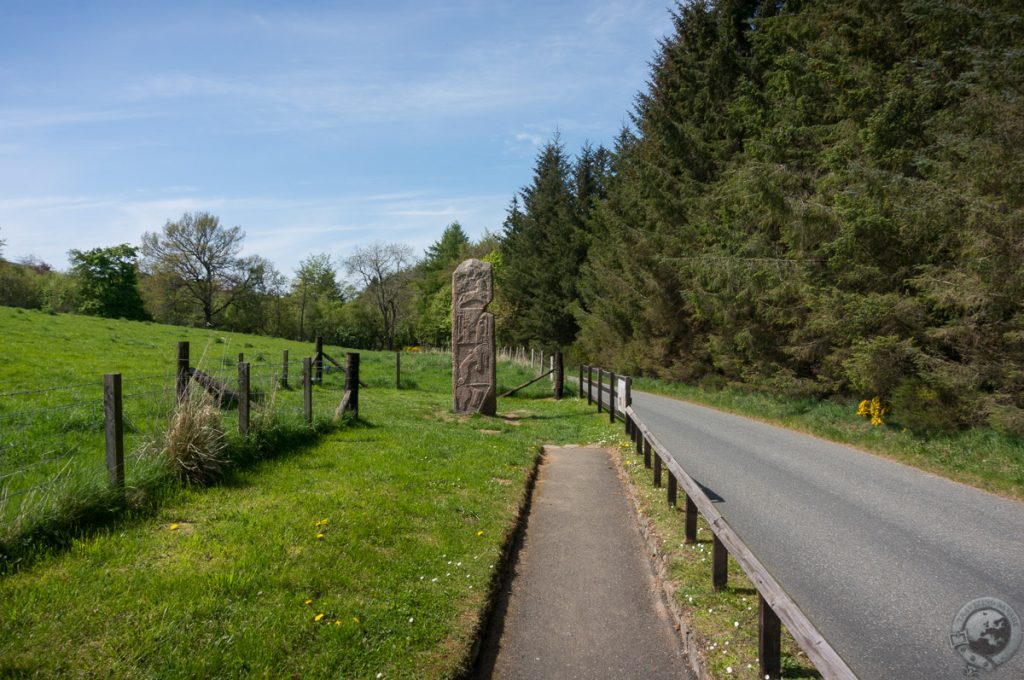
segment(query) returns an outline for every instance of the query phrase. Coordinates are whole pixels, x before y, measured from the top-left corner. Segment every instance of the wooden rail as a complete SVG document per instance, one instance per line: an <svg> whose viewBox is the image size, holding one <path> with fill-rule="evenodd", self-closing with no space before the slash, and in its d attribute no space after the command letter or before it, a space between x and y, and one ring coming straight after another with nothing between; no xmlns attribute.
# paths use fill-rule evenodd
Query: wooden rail
<svg viewBox="0 0 1024 680"><path fill-rule="evenodd" d="M555 371L551 370L517 387L511 389L498 396L501 398L510 396L552 374Z"/></svg>
<svg viewBox="0 0 1024 680"><path fill-rule="evenodd" d="M728 556L733 556L759 593L759 677L779 678L781 673L780 642L780 623L784 626L825 679L856 680L856 676L841 657L814 626L799 607L735 532L702 489L685 471L632 407L627 396L627 406L622 416L638 450L643 452L647 466L653 451L657 482L660 482L662 465L669 474L669 502L674 505L677 485L686 493L685 536L688 543L696 540L696 517L698 512L703 515L713 534L713 587L720 589L726 587L726 568ZM599 412L607 391L601 388L599 376L599 391L596 398ZM617 405L609 398L609 409L614 412ZM592 376L592 367L587 367L585 372ZM588 379L588 395L591 386Z"/></svg>

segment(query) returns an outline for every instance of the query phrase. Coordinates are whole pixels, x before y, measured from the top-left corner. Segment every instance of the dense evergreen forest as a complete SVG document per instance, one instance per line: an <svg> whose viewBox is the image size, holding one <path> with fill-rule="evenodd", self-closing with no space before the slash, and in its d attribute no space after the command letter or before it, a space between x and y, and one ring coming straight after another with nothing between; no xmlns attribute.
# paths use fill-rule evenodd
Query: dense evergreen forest
<svg viewBox="0 0 1024 680"><path fill-rule="evenodd" d="M1024 50L1024 6L1017 2L943 0L775 2L732 1L690 3L677 9L674 35L660 46L646 91L637 98L633 130L622 132L602 184L606 193L586 216L587 253L575 283L579 354L622 370L717 385L731 382L787 394L878 396L908 428L937 429L986 423L1024 432Z"/></svg>
<svg viewBox="0 0 1024 680"><path fill-rule="evenodd" d="M134 315L300 338L323 334L332 342L365 347L445 344L450 333L450 271L469 255L492 261L498 281L495 311L501 342L570 349L577 358L624 371L716 386L739 385L793 396L877 398L908 428L936 430L985 424L1024 435L1024 23L1020 0L786 1L722 0L679 4L672 12L673 32L657 46L647 83L612 148L587 146L570 155L556 136L538 153L532 181L514 195L502 230L473 243L457 222L418 261L406 247L382 243L338 261L326 254L309 255L289 282L260 257L234 261L235 277L203 284L215 299L198 299L180 271L156 257L161 234L146 235L141 249L72 252L77 285L36 262L0 264L0 302L123 316L118 305L129 305ZM96 266L123 286L128 278L144 303L85 285ZM123 265L138 268L137 284Z"/></svg>

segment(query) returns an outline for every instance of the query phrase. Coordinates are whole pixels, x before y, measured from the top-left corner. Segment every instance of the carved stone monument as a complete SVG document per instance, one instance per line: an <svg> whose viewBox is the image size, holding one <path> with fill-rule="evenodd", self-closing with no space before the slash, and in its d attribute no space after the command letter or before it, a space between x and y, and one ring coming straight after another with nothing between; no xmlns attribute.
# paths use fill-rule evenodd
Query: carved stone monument
<svg viewBox="0 0 1024 680"><path fill-rule="evenodd" d="M470 259L461 263L454 272L452 283L453 312L452 318L453 393L454 411L458 413L479 413L493 416L496 412L496 358L493 314L484 311L493 298L493 286L491 264L475 259Z"/></svg>

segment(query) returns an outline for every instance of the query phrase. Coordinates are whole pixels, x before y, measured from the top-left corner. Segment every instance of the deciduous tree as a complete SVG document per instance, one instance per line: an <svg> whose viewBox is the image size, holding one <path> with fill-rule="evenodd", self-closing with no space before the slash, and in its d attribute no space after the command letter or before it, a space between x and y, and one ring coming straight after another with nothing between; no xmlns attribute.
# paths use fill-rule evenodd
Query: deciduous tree
<svg viewBox="0 0 1024 680"><path fill-rule="evenodd" d="M394 349L398 326L409 300L410 289L409 282L410 269L414 263L413 251L408 245L396 243L382 243L378 242L358 249L344 261L347 273L351 276L356 276L363 285L363 294L371 299L379 316L382 345L388 349Z"/></svg>
<svg viewBox="0 0 1024 680"><path fill-rule="evenodd" d="M166 223L160 232L146 232L142 238L143 263L149 274L168 275L180 284L189 297L198 305L205 326L213 326L218 315L233 304L260 281L264 270L264 261L260 258L240 256L245 234L239 226L225 228L220 225L219 218L207 212L184 213L178 221Z"/></svg>
<svg viewBox="0 0 1024 680"><path fill-rule="evenodd" d="M72 266L71 273L78 279L79 309L80 313L105 317L141 320L148 318L138 289L137 264L138 248L127 244L103 248L99 247L86 251L74 249L69 252L69 260Z"/></svg>

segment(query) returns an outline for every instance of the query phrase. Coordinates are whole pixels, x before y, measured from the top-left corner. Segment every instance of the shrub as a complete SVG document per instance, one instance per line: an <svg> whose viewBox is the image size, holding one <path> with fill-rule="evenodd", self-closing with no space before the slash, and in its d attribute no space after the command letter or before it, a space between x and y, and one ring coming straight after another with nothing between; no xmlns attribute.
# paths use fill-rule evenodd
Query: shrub
<svg viewBox="0 0 1024 680"><path fill-rule="evenodd" d="M896 336L882 336L859 342L854 346L850 358L844 362L843 367L847 378L858 393L879 395L884 399L892 395L900 383L915 374L914 360L920 353L911 340L901 339Z"/></svg>
<svg viewBox="0 0 1024 680"><path fill-rule="evenodd" d="M932 386L917 378L903 380L894 391L891 399L893 419L909 429L916 431L943 431L947 432L959 429L965 425L969 419L965 411L965 406L954 392Z"/></svg>
<svg viewBox="0 0 1024 680"><path fill-rule="evenodd" d="M990 408L988 419L989 424L998 431L1004 434L1020 437L1024 437L1024 410L1011 405L998 405Z"/></svg>

